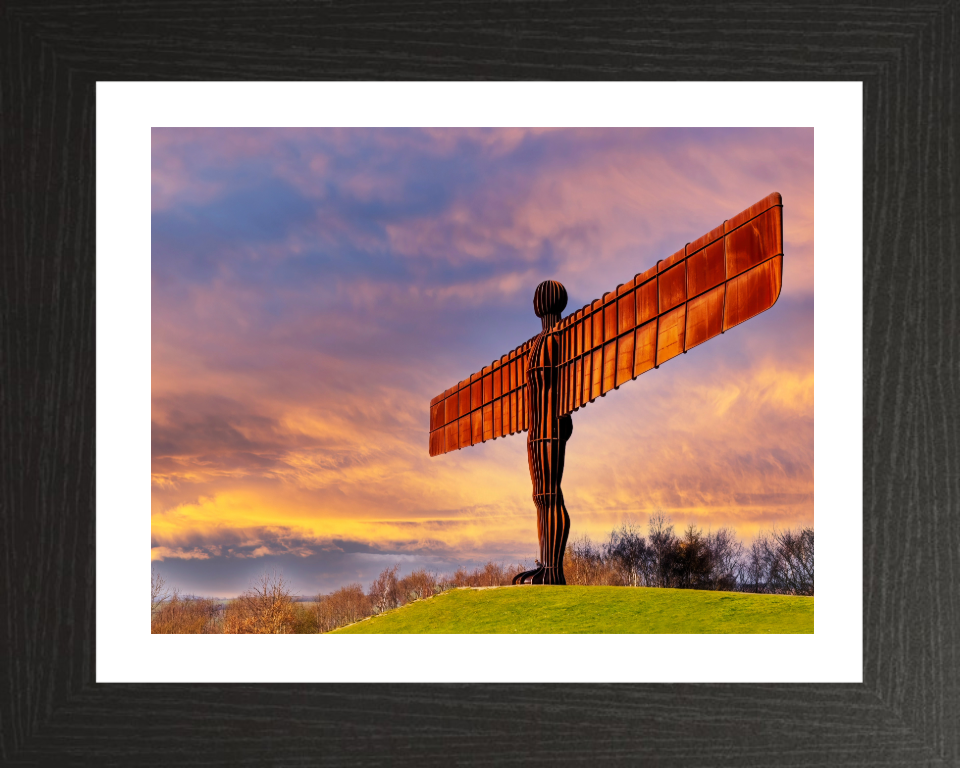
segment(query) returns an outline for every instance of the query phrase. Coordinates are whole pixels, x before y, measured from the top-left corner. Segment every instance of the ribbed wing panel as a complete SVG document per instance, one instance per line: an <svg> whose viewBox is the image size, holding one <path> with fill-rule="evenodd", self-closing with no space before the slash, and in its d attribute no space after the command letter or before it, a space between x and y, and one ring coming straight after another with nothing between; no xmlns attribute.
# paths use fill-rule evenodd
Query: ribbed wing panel
<svg viewBox="0 0 960 768"><path fill-rule="evenodd" d="M429 449L431 457L499 437L526 431L528 427L526 401L527 394L526 371L529 352L534 338L431 400Z"/></svg>
<svg viewBox="0 0 960 768"><path fill-rule="evenodd" d="M561 341L561 413L571 413L651 369L770 308L778 299L782 283L782 197L774 192L636 277L563 319L559 325Z"/></svg>

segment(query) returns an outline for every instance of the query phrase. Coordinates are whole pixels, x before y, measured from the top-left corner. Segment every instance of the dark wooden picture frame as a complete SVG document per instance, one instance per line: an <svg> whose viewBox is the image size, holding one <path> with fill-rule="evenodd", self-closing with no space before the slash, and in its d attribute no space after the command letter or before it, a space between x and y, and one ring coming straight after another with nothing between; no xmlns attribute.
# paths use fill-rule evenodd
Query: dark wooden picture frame
<svg viewBox="0 0 960 768"><path fill-rule="evenodd" d="M725 8L679 3L597 5L446 2L435 6L400 3L168 3L40 4L17 1L0 6L0 460L0 763L7 765L224 765L584 763L743 766L960 765L960 292L960 77L959 2L742 4ZM863 584L864 626L864 683L844 685L108 685L95 683L95 482L96 430L95 89L97 80L388 79L859 80L864 94L864 470Z"/></svg>

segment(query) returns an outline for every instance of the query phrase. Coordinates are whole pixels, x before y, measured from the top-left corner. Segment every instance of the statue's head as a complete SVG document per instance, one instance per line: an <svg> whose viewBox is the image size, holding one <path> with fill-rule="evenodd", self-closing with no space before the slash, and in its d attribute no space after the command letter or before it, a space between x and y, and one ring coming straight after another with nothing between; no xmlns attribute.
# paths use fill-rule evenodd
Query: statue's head
<svg viewBox="0 0 960 768"><path fill-rule="evenodd" d="M563 285L556 281L548 280L539 284L536 289L533 301L534 310L537 316L542 319L544 328L550 327L558 322L561 314L567 303L567 294Z"/></svg>

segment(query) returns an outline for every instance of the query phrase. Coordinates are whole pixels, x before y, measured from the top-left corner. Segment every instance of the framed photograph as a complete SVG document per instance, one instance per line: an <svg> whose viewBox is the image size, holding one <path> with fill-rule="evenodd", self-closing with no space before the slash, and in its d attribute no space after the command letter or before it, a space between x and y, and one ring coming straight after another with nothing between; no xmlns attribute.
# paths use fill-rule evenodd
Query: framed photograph
<svg viewBox="0 0 960 768"><path fill-rule="evenodd" d="M521 31L549 30L580 52L562 63L542 51L497 60L501 36L494 34L463 62L440 44L471 38L463 22L445 21L441 35L424 44L390 16L391 42L371 53L342 8L289 16L276 35L220 30L201 10L188 26L165 27L151 8L121 24L101 10L73 17L73 34L64 35L64 18L26 9L5 10L4 121L5 197L21 200L2 236L10 261L10 415L2 442L7 470L4 557L8 565L8 646L0 753L8 763L168 764L188 749L195 763L384 762L491 762L549 757L698 764L842 763L949 764L957 759L958 673L948 650L957 626L953 549L959 533L948 464L957 407L934 359L949 363L956 282L949 279L956 234L942 214L955 203L950 137L956 128L948 97L956 32L953 6L888 8L881 23L865 10L832 11L831 31L804 21L804 45L819 39L835 53L823 57L748 34L755 15L702 16L683 22L732 33L712 57L702 46L646 59L645 83L249 83L256 79L496 78L633 77L641 28L667 39L681 31L638 15L634 35L604 10L597 15L612 55L581 41L570 16L539 21L510 9ZM198 150L228 152L246 130L441 128L449 135L471 128L576 127L600 132L649 128L807 130L812 133L816 219L815 313L816 425L813 454L822 572L812 635L539 635L532 637L404 635L310 637L152 635L141 604L148 574L151 377L151 140L193 126L236 132ZM213 555L193 533L175 530L156 546L176 555ZM577 288L577 307L613 285ZM781 23L797 23L782 9L763 11ZM255 20L253 9L242 9L230 24ZM214 172L203 176L212 186L231 182ZM312 30L317 47L293 44ZM220 321L244 321L222 305ZM398 72L396 55L418 63ZM333 55L329 34L344 35Z"/></svg>
<svg viewBox="0 0 960 768"><path fill-rule="evenodd" d="M516 638L435 632L414 637L323 638L337 644L339 661L299 665L296 654L262 654L237 677L237 654L272 637L211 644L206 637L154 638L131 621L115 627L108 611L98 623L98 680L103 682L422 681L425 670L398 667L370 648L419 648L435 659L425 679L452 682L772 682L861 680L860 595L833 586L860 580L859 559L846 543L860 539L860 364L846 353L859 314L859 233L846 225L860 203L860 87L855 84L225 84L103 84L98 85L98 204L105 233L98 243L99 290L101 393L119 407L99 414L99 464L115 468L98 499L100 600L131 601L149 563L135 564L136 542L151 538L156 569L187 592L236 595L266 566L309 585L297 592L330 592L355 580L365 587L397 558L408 571L452 572L468 558L520 557L536 545L523 443L523 358L504 355L503 407L499 442L430 458L426 439L429 398L482 364L491 339L507 353L535 333L536 315L519 309L542 277L567 281L594 350L577 397L579 433L566 462L575 553L634 515L665 508L682 530L726 529L735 537L774 525L812 527L816 498L822 501L820 591L805 637L781 635L787 624L739 625L735 634L693 634L714 608L679 606L694 624L629 623L615 636L609 621L576 626L588 613L621 611L576 590L563 624L530 626L542 653L511 665L505 661ZM671 355L669 319L719 293L696 259L727 252L729 280L751 280L783 253L783 291L770 313L735 330L736 284L715 307L728 334L697 350L693 324ZM778 221L782 199L787 223L749 274L735 265L737 222ZM628 280L638 283L627 298L641 321L604 341L606 309L587 315L592 299L620 294ZM637 351L620 393L600 376L611 347L630 340ZM151 460L153 521L130 515L121 499L143 492L136 469ZM127 416L152 385L152 423ZM483 438L462 402L463 417L444 428ZM676 652L690 659L682 668L643 661ZM814 446L814 360L819 360L819 422ZM105 574L130 569L142 576L115 585ZM570 128L586 107L598 125ZM246 127L266 110L277 126ZM166 659L139 663L161 641ZM619 483L625 503L613 504L605 490ZM678 273L686 304L668 293ZM814 266L814 209L822 246ZM649 278L659 256L671 271ZM151 183L142 177L144 151L151 160ZM516 338L498 328L513 316ZM709 236L727 218L730 235ZM696 492L703 501L686 503L677 496ZM482 415L482 380L473 394Z"/></svg>

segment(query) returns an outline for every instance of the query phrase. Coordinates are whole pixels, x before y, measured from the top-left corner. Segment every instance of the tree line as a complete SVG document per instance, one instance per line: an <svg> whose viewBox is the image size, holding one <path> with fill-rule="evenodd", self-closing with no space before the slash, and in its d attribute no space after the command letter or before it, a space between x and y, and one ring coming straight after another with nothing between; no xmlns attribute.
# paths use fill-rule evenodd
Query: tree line
<svg viewBox="0 0 960 768"><path fill-rule="evenodd" d="M319 594L312 603L298 602L284 576L275 572L260 574L251 588L235 599L225 601L181 595L177 589L170 590L162 576L154 570L152 577L151 627L153 633L194 634L243 634L260 633L279 634L324 633L453 588L501 586L509 585L514 575L528 569L523 563L508 567L499 563L489 562L470 571L461 567L450 576L440 576L421 568L404 577L398 577L400 564L384 569L366 592L360 583L349 584L329 594Z"/></svg>
<svg viewBox="0 0 960 768"><path fill-rule="evenodd" d="M814 540L813 527L762 532L746 547L729 527L706 532L690 524L678 535L667 517L659 511L650 516L646 533L636 523L624 523L600 543L584 535L570 542L563 561L567 584L720 590L793 595L814 595ZM312 603L296 602L290 585L281 574L261 574L247 592L230 601L186 597L168 589L159 573L153 575L151 616L153 633L323 633L454 588L506 586L528 566L523 562L507 566L492 561L471 570L461 567L451 574L437 574L421 568L401 578L399 564L384 569L366 590L357 582L327 594L319 594Z"/></svg>
<svg viewBox="0 0 960 768"><path fill-rule="evenodd" d="M814 528L778 529L759 533L749 546L744 546L731 528L722 528L707 533L691 524L679 535L663 512L655 512L649 519L646 537L638 525L627 523L611 532L606 542L596 544L584 535L570 543L563 563L568 584L589 585L611 585L701 589L812 596L814 592Z"/></svg>

